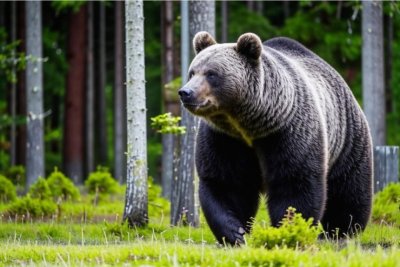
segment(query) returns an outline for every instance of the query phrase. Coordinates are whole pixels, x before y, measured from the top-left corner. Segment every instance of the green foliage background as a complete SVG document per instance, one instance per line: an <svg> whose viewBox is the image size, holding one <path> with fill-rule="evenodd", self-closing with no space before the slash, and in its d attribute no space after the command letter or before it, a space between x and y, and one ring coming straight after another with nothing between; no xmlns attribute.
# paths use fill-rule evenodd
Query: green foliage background
<svg viewBox="0 0 400 267"><path fill-rule="evenodd" d="M251 31L256 33L264 40L277 36L287 36L298 40L332 65L346 80L360 103L362 103L361 78L361 3L357 1L342 2L340 16L338 12L338 2L326 1L312 1L290 2L289 16L285 17L283 3L279 1L263 2L264 7L261 13L249 10L243 1L229 1L228 42L235 42L242 33ZM86 4L85 1L54 1L46 6L53 15L62 22L56 25L43 23L43 53L46 60L44 64L44 110L50 112L45 121L46 173L50 173L55 166L62 166L62 147L66 75L68 68L66 51L67 39L66 23L62 18L68 18L69 12L76 12L81 6ZM144 1L145 29L145 64L147 104L149 174L158 181L161 150L161 136L150 128L150 118L162 113L162 92L161 75L163 70L161 62L162 54L162 34L160 13L162 5L161 1ZM11 44L5 27L0 27L0 172L5 172L9 164L9 133L11 121L9 114L9 81L12 80L8 72L4 71L9 65L10 51L17 46L19 42ZM392 110L387 111L387 144L392 145L400 145L400 48L399 31L394 30L392 70L385 70L391 73L392 79L390 83ZM108 56L106 93L107 101L107 125L109 157L108 164L112 173L113 143L113 81L114 77L113 60L113 17L107 15L107 52ZM180 8L177 1L174 5L175 62L179 62L180 32ZM392 16L394 29L400 26L398 2L383 2L386 16ZM218 42L221 35L221 2L216 1L216 37ZM24 68L24 54L18 54L18 69ZM113 3L106 2L106 14L113 14ZM25 124L24 115L14 119L17 124ZM175 73L180 73L178 64Z"/></svg>

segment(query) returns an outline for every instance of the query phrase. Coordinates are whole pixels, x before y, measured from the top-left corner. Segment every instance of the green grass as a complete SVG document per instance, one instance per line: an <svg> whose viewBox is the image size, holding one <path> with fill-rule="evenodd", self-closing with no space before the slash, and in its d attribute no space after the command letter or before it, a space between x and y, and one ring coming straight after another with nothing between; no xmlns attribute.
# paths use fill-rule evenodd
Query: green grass
<svg viewBox="0 0 400 267"><path fill-rule="evenodd" d="M145 266L344 266L400 266L400 229L397 223L374 220L360 236L349 240L321 240L302 248L273 247L272 249L254 248L251 243L238 248L226 247L217 244L203 217L199 228L185 227L173 227L169 225L168 206L156 197L149 202L150 222L147 227L131 229L121 223L124 199L124 193L122 189L116 195L102 200L95 206L93 196L84 193L79 201L61 203L61 213L58 217L38 219L34 221L27 221L22 218L9 218L1 214L9 205L0 203L0 266ZM269 225L269 218L263 203L255 220L257 225ZM266 203L264 198L261 202Z"/></svg>

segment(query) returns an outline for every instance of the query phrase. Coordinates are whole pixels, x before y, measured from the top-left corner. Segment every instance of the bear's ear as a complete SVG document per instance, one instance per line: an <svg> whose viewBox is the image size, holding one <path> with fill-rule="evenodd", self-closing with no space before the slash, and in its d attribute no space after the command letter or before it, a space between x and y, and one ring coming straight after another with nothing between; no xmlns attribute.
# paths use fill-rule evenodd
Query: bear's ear
<svg viewBox="0 0 400 267"><path fill-rule="evenodd" d="M193 47L196 54L197 54L204 49L212 45L216 44L216 42L212 36L207 32L203 31L201 31L196 34L193 39Z"/></svg>
<svg viewBox="0 0 400 267"><path fill-rule="evenodd" d="M260 39L256 34L250 33L245 33L238 38L237 43L237 52L241 54L252 60L258 60L261 55L262 51L262 43Z"/></svg>

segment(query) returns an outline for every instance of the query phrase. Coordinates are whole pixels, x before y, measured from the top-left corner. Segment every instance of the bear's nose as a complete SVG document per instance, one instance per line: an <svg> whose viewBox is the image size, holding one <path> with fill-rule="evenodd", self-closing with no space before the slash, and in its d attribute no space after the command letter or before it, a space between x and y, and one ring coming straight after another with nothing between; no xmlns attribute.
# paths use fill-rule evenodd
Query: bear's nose
<svg viewBox="0 0 400 267"><path fill-rule="evenodd" d="M181 88L178 92L178 93L183 103L184 102L188 102L191 98L193 94L193 92L190 88L185 87Z"/></svg>

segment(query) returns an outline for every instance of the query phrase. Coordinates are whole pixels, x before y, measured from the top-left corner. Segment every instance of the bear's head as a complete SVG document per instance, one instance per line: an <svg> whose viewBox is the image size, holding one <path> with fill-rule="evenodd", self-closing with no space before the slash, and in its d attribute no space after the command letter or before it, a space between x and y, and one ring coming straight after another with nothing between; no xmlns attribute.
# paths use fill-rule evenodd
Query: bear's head
<svg viewBox="0 0 400 267"><path fill-rule="evenodd" d="M261 56L263 48L262 42L258 36L252 33L247 33L240 36L236 43L218 44L210 34L206 32L198 32L193 39L193 47L196 54L189 68L188 81L179 91L180 98L185 108L196 115L208 118L208 117L220 114L229 114L234 112L235 108L244 101L259 88L261 82L263 82L261 68Z"/></svg>

